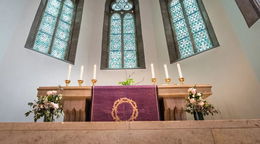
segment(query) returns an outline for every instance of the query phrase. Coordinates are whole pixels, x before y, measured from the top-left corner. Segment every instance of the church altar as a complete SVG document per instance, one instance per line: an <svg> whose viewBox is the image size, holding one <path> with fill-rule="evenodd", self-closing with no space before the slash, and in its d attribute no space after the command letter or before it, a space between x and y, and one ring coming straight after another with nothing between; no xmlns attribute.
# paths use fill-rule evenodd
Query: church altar
<svg viewBox="0 0 260 144"><path fill-rule="evenodd" d="M90 121L91 105L91 100L93 92L93 86L69 86L59 87L51 86L49 87L39 87L37 96L42 96L46 95L46 92L52 90L57 90L62 88L63 99L64 121ZM185 108L185 97L188 96L188 89L195 85L187 85L157 85L158 100L161 117L161 120L167 121L172 120L186 120L186 114L184 110ZM212 94L211 88L213 87L210 85L196 85L197 91L203 93L204 99Z"/></svg>

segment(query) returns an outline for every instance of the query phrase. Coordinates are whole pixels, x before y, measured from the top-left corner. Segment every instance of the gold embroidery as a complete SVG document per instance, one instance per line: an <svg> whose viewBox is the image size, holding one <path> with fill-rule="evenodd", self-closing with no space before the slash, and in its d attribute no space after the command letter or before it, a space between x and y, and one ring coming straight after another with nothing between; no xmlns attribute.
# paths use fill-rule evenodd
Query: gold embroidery
<svg viewBox="0 0 260 144"><path fill-rule="evenodd" d="M111 115L113 119L113 120L117 121L121 121L121 120L117 114L118 114L118 109L119 105L123 103L127 103L130 104L133 110L131 115L129 119L126 121L132 121L136 120L137 116L138 118L139 111L138 113L138 108L136 102L132 100L125 97L123 98L121 98L115 101L113 105Z"/></svg>

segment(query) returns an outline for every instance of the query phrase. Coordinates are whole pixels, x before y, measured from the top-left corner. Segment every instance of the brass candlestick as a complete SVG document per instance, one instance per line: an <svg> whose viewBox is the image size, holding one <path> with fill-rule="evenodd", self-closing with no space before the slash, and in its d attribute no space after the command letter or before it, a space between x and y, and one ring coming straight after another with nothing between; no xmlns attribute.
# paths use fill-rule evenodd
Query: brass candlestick
<svg viewBox="0 0 260 144"><path fill-rule="evenodd" d="M156 85L157 79L156 78L152 78L151 80L154 85Z"/></svg>
<svg viewBox="0 0 260 144"><path fill-rule="evenodd" d="M185 79L183 77L179 78L180 85L181 83L183 86Z"/></svg>
<svg viewBox="0 0 260 144"><path fill-rule="evenodd" d="M78 81L79 86L83 86L81 85L85 82L82 80L78 80Z"/></svg>
<svg viewBox="0 0 260 144"><path fill-rule="evenodd" d="M92 82L92 86L94 86L97 82L97 80L96 79L92 79L91 82Z"/></svg>
<svg viewBox="0 0 260 144"><path fill-rule="evenodd" d="M171 78L166 78L165 80L166 84L170 84L171 80Z"/></svg>
<svg viewBox="0 0 260 144"><path fill-rule="evenodd" d="M69 80L65 80L66 87L67 85L68 87L71 81Z"/></svg>

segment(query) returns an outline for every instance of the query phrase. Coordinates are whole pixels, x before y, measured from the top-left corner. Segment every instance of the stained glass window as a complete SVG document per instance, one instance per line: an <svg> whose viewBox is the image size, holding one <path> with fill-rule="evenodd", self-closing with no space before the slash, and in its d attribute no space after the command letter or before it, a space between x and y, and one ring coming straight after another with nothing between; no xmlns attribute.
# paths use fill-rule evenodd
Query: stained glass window
<svg viewBox="0 0 260 144"><path fill-rule="evenodd" d="M39 27L34 43L33 49L40 52L52 55L54 57L61 59L65 59L68 49L69 42L71 34L72 25L74 16L75 5L74 4L71 0L48 0Z"/></svg>
<svg viewBox="0 0 260 144"><path fill-rule="evenodd" d="M189 57L195 54L209 49L214 47L214 44L208 30L207 23L205 22L205 18L201 10L205 7L200 7L199 2L200 0L169 0L167 5L169 13L171 28L173 31L177 48L179 52L179 59L181 59Z"/></svg>
<svg viewBox="0 0 260 144"><path fill-rule="evenodd" d="M109 44L109 68L112 69L135 68L137 68L137 55L136 46L137 48L136 40L135 19L133 11L133 3L129 0L114 0L116 1L111 4L111 12L112 14L110 18L110 23Z"/></svg>

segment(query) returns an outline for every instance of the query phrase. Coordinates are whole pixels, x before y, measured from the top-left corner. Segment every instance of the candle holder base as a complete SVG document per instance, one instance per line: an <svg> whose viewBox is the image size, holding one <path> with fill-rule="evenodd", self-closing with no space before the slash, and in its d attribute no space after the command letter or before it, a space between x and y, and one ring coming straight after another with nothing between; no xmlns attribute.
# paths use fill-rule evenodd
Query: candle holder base
<svg viewBox="0 0 260 144"><path fill-rule="evenodd" d="M69 80L65 80L65 83L67 87L68 87L71 81Z"/></svg>
<svg viewBox="0 0 260 144"><path fill-rule="evenodd" d="M92 79L91 82L92 82L92 86L96 86L94 85L98 82L97 81L96 79Z"/></svg>
<svg viewBox="0 0 260 144"><path fill-rule="evenodd" d="M171 78L166 78L165 80L166 84L170 84L171 80Z"/></svg>
<svg viewBox="0 0 260 144"><path fill-rule="evenodd" d="M151 80L154 85L156 85L157 79L156 78L152 78Z"/></svg>
<svg viewBox="0 0 260 144"><path fill-rule="evenodd" d="M179 81L181 85L183 85L185 80L182 76L180 79L179 77Z"/></svg>
<svg viewBox="0 0 260 144"><path fill-rule="evenodd" d="M81 87L84 82L83 80L78 80L78 85Z"/></svg>

